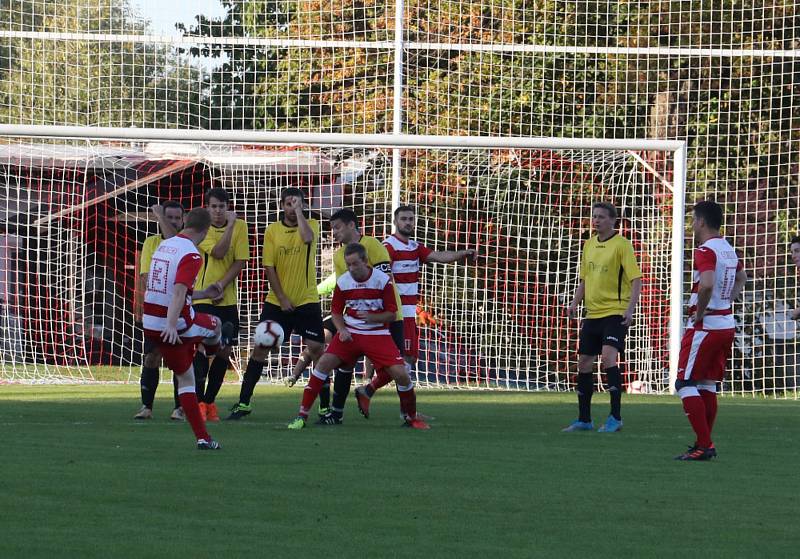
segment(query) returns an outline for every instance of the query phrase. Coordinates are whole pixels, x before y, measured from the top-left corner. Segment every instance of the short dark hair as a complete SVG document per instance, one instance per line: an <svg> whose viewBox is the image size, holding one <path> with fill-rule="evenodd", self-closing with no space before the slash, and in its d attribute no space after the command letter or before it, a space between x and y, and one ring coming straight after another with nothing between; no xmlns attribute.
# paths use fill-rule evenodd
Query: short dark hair
<svg viewBox="0 0 800 559"><path fill-rule="evenodd" d="M191 229L197 231L204 231L210 228L211 221L211 217L209 212L205 208L200 207L190 210L186 216L184 227L186 229Z"/></svg>
<svg viewBox="0 0 800 559"><path fill-rule="evenodd" d="M400 205L399 207L395 209L394 214L395 219L399 214L399 213L406 212L410 212L416 214L416 210L414 206L408 205Z"/></svg>
<svg viewBox="0 0 800 559"><path fill-rule="evenodd" d="M293 196L300 197L302 201L306 200L304 192L300 188L294 187L289 187L282 190L280 196L280 200L283 204L288 197Z"/></svg>
<svg viewBox="0 0 800 559"><path fill-rule="evenodd" d="M611 218L616 220L618 216L617 209L612 203L608 202L595 202L592 206L592 210L597 209L602 209L606 211Z"/></svg>
<svg viewBox="0 0 800 559"><path fill-rule="evenodd" d="M710 200L704 200L694 205L693 212L696 218L701 218L705 221L706 225L712 229L718 230L721 228L723 221L723 211L721 206L714 201Z"/></svg>
<svg viewBox="0 0 800 559"><path fill-rule="evenodd" d="M798 244L800 244L800 236L795 236L793 237L792 237L789 244L789 245L791 249L791 245Z"/></svg>
<svg viewBox="0 0 800 559"><path fill-rule="evenodd" d="M367 254L366 249L362 244L355 242L357 243L350 243L345 247L344 256L346 257L353 254L358 254L361 260L367 261Z"/></svg>
<svg viewBox="0 0 800 559"><path fill-rule="evenodd" d="M169 200L162 202L162 207L165 212L167 209L174 208L179 209L183 213L185 213L185 210L183 206L180 202L173 200Z"/></svg>
<svg viewBox="0 0 800 559"><path fill-rule="evenodd" d="M351 209L344 208L337 211L331 215L330 220L332 222L337 220L341 221L346 224L350 223L354 223L357 228L359 224L357 214Z"/></svg>
<svg viewBox="0 0 800 559"><path fill-rule="evenodd" d="M207 204L212 197L222 202L227 204L230 200L230 196L228 192L223 188L212 188L207 191L205 195L205 200Z"/></svg>

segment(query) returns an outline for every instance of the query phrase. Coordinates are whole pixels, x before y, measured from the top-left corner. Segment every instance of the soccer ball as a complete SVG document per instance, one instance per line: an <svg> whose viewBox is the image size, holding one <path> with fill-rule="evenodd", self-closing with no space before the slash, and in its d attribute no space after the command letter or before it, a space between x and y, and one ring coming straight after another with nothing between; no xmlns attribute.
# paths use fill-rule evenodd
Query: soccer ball
<svg viewBox="0 0 800 559"><path fill-rule="evenodd" d="M283 343L284 337L284 331L278 322L267 320L258 324L255 330L254 337L254 343L262 348L271 349L279 346Z"/></svg>

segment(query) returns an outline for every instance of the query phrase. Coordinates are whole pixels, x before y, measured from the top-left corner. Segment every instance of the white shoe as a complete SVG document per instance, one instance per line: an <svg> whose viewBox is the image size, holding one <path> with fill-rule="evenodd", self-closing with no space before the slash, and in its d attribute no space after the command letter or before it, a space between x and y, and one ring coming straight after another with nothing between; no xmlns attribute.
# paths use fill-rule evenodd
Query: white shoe
<svg viewBox="0 0 800 559"><path fill-rule="evenodd" d="M152 419L152 410L149 408L143 405L134 417L135 420L145 420Z"/></svg>
<svg viewBox="0 0 800 559"><path fill-rule="evenodd" d="M170 419L176 421L184 421L185 419L185 415L182 409L182 407L178 407L173 410L170 416Z"/></svg>

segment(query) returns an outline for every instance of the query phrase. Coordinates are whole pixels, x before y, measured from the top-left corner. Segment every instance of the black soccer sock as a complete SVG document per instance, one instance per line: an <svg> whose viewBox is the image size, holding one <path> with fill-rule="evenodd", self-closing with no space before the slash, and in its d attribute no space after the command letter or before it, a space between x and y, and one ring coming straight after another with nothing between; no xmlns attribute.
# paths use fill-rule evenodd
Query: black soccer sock
<svg viewBox="0 0 800 559"><path fill-rule="evenodd" d="M594 388L594 384L593 373L579 373L577 379L577 390L579 410L579 421L584 422L591 422L591 401Z"/></svg>
<svg viewBox="0 0 800 559"><path fill-rule="evenodd" d="M621 420L622 377L619 366L615 366L605 369L605 371L607 382L607 390L609 391L611 408L611 414L616 420Z"/></svg>
<svg viewBox="0 0 800 559"><path fill-rule="evenodd" d="M196 390L196 395L199 402L203 402L204 398L206 381L209 369L208 358L204 353L198 352L195 356L193 362Z"/></svg>
<svg viewBox="0 0 800 559"><path fill-rule="evenodd" d="M329 375L323 385L320 391L319 395L320 409L329 408L330 406L331 389L330 388L331 380Z"/></svg>
<svg viewBox="0 0 800 559"><path fill-rule="evenodd" d="M143 366L141 373L140 382L141 400L143 405L150 409L152 409L157 387L160 379L159 372L159 368L149 367Z"/></svg>
<svg viewBox="0 0 800 559"><path fill-rule="evenodd" d="M178 408L182 406L181 405L178 393L178 380L177 375L172 374L173 386L174 408Z"/></svg>
<svg viewBox="0 0 800 559"><path fill-rule="evenodd" d="M345 403L350 391L352 381L354 374L352 370L337 369L335 375L333 384L332 405L332 413L337 417L341 418L343 415Z"/></svg>
<svg viewBox="0 0 800 559"><path fill-rule="evenodd" d="M249 404L256 385L259 381L264 367L264 364L251 358L248 362L245 372L243 376L242 385L240 391L239 403L245 404Z"/></svg>
<svg viewBox="0 0 800 559"><path fill-rule="evenodd" d="M229 360L220 356L214 358L209 369L208 380L204 397L204 402L209 404L214 402L222 386L226 372L229 367Z"/></svg>

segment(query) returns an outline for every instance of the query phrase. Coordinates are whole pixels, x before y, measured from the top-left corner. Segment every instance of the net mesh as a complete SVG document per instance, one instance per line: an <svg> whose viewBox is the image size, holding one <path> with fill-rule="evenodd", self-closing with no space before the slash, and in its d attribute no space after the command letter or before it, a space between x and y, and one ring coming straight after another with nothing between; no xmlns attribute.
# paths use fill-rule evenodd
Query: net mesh
<svg viewBox="0 0 800 559"><path fill-rule="evenodd" d="M407 134L676 139L688 141L686 204L709 196L724 204L728 218L724 232L741 253L751 278L737 313L740 325L731 369L739 374L736 391L796 396L800 364L797 359L795 326L786 312L795 307L796 271L786 256L788 241L798 229L800 111L796 100L800 70L800 19L795 1L781 0L759 3L694 0L608 3L571 0L405 0L400 21L395 20L395 2L302 0L290 2L226 1L214 8L188 0L172 0L181 21L165 22L151 0L17 0L0 6L0 123L333 132L402 132Z"/></svg>

